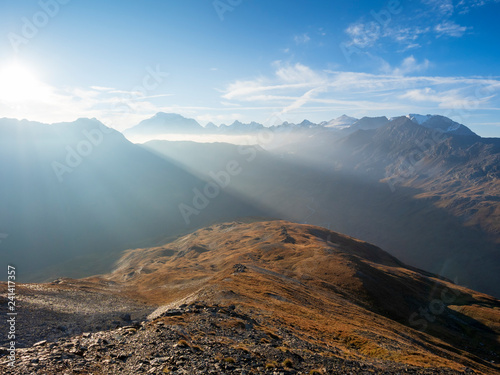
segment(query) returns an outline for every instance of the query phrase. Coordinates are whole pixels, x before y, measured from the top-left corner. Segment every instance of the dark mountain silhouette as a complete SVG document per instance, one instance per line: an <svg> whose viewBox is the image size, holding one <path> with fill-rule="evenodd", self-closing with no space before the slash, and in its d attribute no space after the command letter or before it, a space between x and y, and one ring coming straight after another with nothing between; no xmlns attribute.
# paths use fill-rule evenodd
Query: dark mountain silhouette
<svg viewBox="0 0 500 375"><path fill-rule="evenodd" d="M108 269L114 260L115 252L138 244L142 241L154 241L158 236L173 235L213 220L251 214L262 214L256 206L213 186L208 188L210 198L203 196L207 183L183 169L126 140L122 134L106 127L97 120L81 119L75 122L50 125L17 120L1 119L0 124L0 172L2 179L0 186L0 232L9 236L1 242L0 255L3 264L16 264L19 268L18 277L22 280L41 280L53 275L86 275ZM189 214L189 223L184 218L179 204L185 204Z"/></svg>

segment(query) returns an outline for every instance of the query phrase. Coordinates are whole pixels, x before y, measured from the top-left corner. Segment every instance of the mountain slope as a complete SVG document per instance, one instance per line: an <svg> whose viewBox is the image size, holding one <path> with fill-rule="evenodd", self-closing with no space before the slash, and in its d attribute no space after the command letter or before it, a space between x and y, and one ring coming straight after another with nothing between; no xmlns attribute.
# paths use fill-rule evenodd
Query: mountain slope
<svg viewBox="0 0 500 375"><path fill-rule="evenodd" d="M228 161L237 161L241 167L241 173L232 177L226 189L236 194L244 196L276 212L275 217L298 222L319 225L377 244L407 263L441 274L460 284L498 296L500 261L494 258L497 246L487 234L475 228L467 226L450 212L435 206L435 200L415 197L421 190L399 185L393 192L387 183L379 183L384 176L385 164L381 163L377 169L371 164L357 166L358 160L352 144L348 145L340 155L335 153L341 147L333 147L327 137L322 137L318 134L314 139L315 149L307 149L305 142L294 147L297 154L278 155L253 146L239 146L221 143L201 144L190 142L177 142L157 141L146 143L145 147L164 156L200 177L213 180L213 174L225 170ZM377 160L375 152L363 147L365 139L354 137L355 144L360 144L359 153L368 152L361 160L370 163ZM309 161L301 157L304 150L308 157L318 156L318 160ZM379 172L370 177L368 167ZM400 144L395 140L394 148ZM364 131L358 135L371 133Z"/></svg>
<svg viewBox="0 0 500 375"><path fill-rule="evenodd" d="M82 280L61 280L41 287L47 290L58 290L58 298L72 290L113 293L151 306L160 305L143 324L129 322L127 328L100 332L94 328L93 333L61 340L52 345L40 345L22 351L23 367L35 356L41 356L38 369L57 366L73 369L71 362L57 361L57 357L46 355L47 350L80 357L77 365L95 373L137 373L139 366L143 372L173 372L185 370L191 373L217 371L230 374L243 372L272 373L277 370L287 373L307 373L315 368L319 373L444 374L474 373L487 374L500 373L497 363L500 344L500 300L456 285L432 274L407 266L377 247L323 228L280 221L250 223L236 222L212 225L158 247L132 250L125 252L112 273ZM103 363L99 368L94 367L96 362Z"/></svg>
<svg viewBox="0 0 500 375"><path fill-rule="evenodd" d="M448 210L469 225L491 234L496 241L500 241L500 208L498 203L500 188L500 143L495 139L485 139L478 136L464 126L442 116L429 116L421 120L421 125L415 119L415 115L410 115L413 120L405 116L395 118L384 125L370 130L359 130L341 138L335 134L321 133L285 148L287 150L294 149L295 158L309 160L309 164L324 167L335 165L336 169L355 174L373 181L383 181L393 191L403 186L421 190L422 194L416 196L435 199L438 207Z"/></svg>
<svg viewBox="0 0 500 375"><path fill-rule="evenodd" d="M493 356L500 348L500 301L455 285L447 280L407 266L375 246L322 228L279 221L244 224L239 222L216 225L202 229L161 247L127 252L117 264L117 268L107 279L117 282L124 282L145 300L165 304L181 301L186 297L188 301L212 299L218 303L235 302L241 308L253 309L265 306L273 318L298 327L313 323L308 316L315 316L314 338L322 340L340 334L339 340L360 340L359 353L382 352L381 358L390 358L395 355L387 346L378 346L387 339L398 341L396 332L401 331L413 336L413 329L403 328L404 325L426 332L418 341L424 337L439 348L436 353L444 353L448 344L470 359L475 355L496 360ZM380 336L375 340L371 334L362 333L366 328L365 318ZM471 325L476 328L464 336L464 327ZM406 357L398 350L398 358ZM343 333L334 332L341 326ZM471 358L466 352L475 353ZM352 316L355 321L349 325Z"/></svg>
<svg viewBox="0 0 500 375"><path fill-rule="evenodd" d="M75 122L50 125L22 121L3 119L0 123L0 171L2 178L0 185L0 232L9 236L1 241L0 259L2 264L16 264L19 268L19 280L43 280L52 275L81 276L108 270L119 251L161 237L185 232L198 225L217 220L262 213L257 207L222 190L196 215L191 215L189 224L184 221L179 204L191 205L196 196L194 189L203 192L207 183L178 166L126 140L122 134L106 127L96 120L82 119Z"/></svg>

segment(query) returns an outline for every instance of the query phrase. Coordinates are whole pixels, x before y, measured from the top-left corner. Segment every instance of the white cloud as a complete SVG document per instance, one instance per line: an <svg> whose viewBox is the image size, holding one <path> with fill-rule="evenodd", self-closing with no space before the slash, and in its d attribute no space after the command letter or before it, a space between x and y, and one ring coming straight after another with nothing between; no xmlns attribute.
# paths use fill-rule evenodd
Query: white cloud
<svg viewBox="0 0 500 375"><path fill-rule="evenodd" d="M309 34L305 33L303 34L294 36L294 40L296 44L303 44L307 43L312 39L307 35Z"/></svg>
<svg viewBox="0 0 500 375"><path fill-rule="evenodd" d="M451 0L423 0L423 3L431 7L433 11L438 13L442 16L451 16L453 13L455 9L453 5L453 1Z"/></svg>
<svg viewBox="0 0 500 375"><path fill-rule="evenodd" d="M415 44L415 41L422 35L430 32L431 28L429 27L395 27L393 28L386 28L384 32L384 36L392 39L397 42L404 44Z"/></svg>
<svg viewBox="0 0 500 375"><path fill-rule="evenodd" d="M500 1L500 0L462 0L457 4L457 8L460 14L463 14L468 13L471 9L484 6L493 3L499 3Z"/></svg>
<svg viewBox="0 0 500 375"><path fill-rule="evenodd" d="M90 88L94 90L103 91L112 91L116 90L114 88L99 86L91 86Z"/></svg>
<svg viewBox="0 0 500 375"><path fill-rule="evenodd" d="M351 38L346 44L347 45L363 49L376 46L378 41L382 39L388 40L404 45L406 45L403 50L420 47L420 44L416 42L420 37L431 32L433 30L428 26L408 26L405 24L404 26L398 25L396 21L392 21L390 24L382 25L372 21L367 23L359 22L351 24L344 32Z"/></svg>
<svg viewBox="0 0 500 375"><path fill-rule="evenodd" d="M291 113L326 110L378 112L383 110L387 111L414 112L423 105L427 113L432 113L434 109L449 109L464 108L468 111L486 107L488 103L497 100L495 95L500 93L500 82L499 78L426 76L421 74L431 65L427 59L419 62L412 56L408 56L397 68L388 67L385 73L381 74L335 71L318 71L299 63L291 66L277 66L273 75L269 77L260 77L255 80L237 81L227 86L223 93L223 99L240 103L253 103L258 106L263 104L281 109L277 113Z"/></svg>
<svg viewBox="0 0 500 375"><path fill-rule="evenodd" d="M323 79L320 74L319 74L308 67L299 63L292 66L289 65L283 66L279 62L274 64L278 66L278 70L276 72L276 76L283 81L287 83L293 83L316 82L321 82Z"/></svg>
<svg viewBox="0 0 500 375"><path fill-rule="evenodd" d="M50 123L72 121L80 117L95 117L104 122L108 125L122 130L135 124L147 114L153 114L157 112L157 107L154 103L154 99L172 95L170 94L161 94L149 95L135 91L119 90L110 87L96 86L85 88L57 88L45 83L40 83L44 89L44 94L33 97L22 103L12 104L5 101L0 101L0 111L4 116L18 118L26 118L32 120Z"/></svg>
<svg viewBox="0 0 500 375"><path fill-rule="evenodd" d="M484 104L493 97L492 96L482 97L471 95L467 95L467 90L462 88L446 90L440 92L428 87L427 88L410 90L400 96L404 98L417 102L436 103L439 108L448 109L460 109L466 111L474 110L479 106Z"/></svg>
<svg viewBox="0 0 500 375"><path fill-rule="evenodd" d="M418 63L416 59L411 55L403 60L402 64L398 67L393 70L392 74L397 76L412 73L424 71L430 66L429 60L425 59L422 63Z"/></svg>
<svg viewBox="0 0 500 375"><path fill-rule="evenodd" d="M381 37L381 29L379 24L372 21L367 23L358 22L350 25L345 31L352 40L347 44L362 48L369 47L373 46L377 40Z"/></svg>
<svg viewBox="0 0 500 375"><path fill-rule="evenodd" d="M428 60L418 60L411 55L403 60L399 66L392 67L387 64L386 69L379 74L314 69L302 63L290 64L279 62L273 63L274 71L269 75L264 75L251 79L233 81L221 91L220 104L210 107L179 105L169 105L158 99L170 94L158 93L152 95L96 85L88 88L56 88L45 84L45 94L22 105L13 106L0 101L0 111L3 116L49 122L72 121L79 117L94 117L119 130L123 130L160 111L177 113L204 121L224 122L261 120L272 114L280 114L280 119L288 120L300 117L314 120L313 115L320 121L333 112L368 115L386 115L417 112L436 113L436 109L464 108L469 112L500 107L500 78L427 76L423 74L430 64Z"/></svg>
<svg viewBox="0 0 500 375"><path fill-rule="evenodd" d="M466 31L471 28L465 26L461 26L457 24L452 21L445 21L441 23L437 25L436 25L434 29L439 37L443 36L458 37L462 37Z"/></svg>

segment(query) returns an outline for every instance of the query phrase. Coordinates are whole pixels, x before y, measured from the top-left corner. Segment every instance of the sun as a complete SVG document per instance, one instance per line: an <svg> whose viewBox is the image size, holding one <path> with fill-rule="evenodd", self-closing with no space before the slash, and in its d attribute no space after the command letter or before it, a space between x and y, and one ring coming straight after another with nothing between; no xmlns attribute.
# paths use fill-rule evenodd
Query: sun
<svg viewBox="0 0 500 375"><path fill-rule="evenodd" d="M0 101L11 104L22 104L39 99L44 96L44 85L38 78L33 70L26 65L16 62L0 67Z"/></svg>

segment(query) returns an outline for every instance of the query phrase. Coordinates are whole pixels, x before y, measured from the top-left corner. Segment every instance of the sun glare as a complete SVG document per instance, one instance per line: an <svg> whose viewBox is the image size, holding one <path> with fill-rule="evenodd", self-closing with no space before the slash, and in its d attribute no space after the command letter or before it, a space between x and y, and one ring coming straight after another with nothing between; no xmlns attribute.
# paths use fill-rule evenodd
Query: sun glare
<svg viewBox="0 0 500 375"><path fill-rule="evenodd" d="M23 64L17 63L11 63L11 64L0 67L0 100L7 103L18 104L26 103L35 99L40 99L44 92L44 85L37 77L33 70Z"/></svg>

